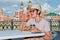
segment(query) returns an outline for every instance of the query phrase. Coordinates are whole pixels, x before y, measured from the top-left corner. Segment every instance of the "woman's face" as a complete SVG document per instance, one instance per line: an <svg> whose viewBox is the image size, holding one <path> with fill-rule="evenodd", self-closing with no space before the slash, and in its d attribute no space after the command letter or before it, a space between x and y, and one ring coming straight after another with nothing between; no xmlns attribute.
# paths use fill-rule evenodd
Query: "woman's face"
<svg viewBox="0 0 60 40"><path fill-rule="evenodd" d="M33 9L33 10L30 11L31 15L33 18L36 17L38 12L37 11Z"/></svg>

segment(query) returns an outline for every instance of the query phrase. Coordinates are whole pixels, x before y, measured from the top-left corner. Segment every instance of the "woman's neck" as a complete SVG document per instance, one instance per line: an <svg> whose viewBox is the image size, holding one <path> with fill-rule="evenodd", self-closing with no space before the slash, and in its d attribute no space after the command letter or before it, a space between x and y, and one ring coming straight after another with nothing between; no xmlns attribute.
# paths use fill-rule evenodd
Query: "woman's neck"
<svg viewBox="0 0 60 40"><path fill-rule="evenodd" d="M35 22L38 23L41 21L41 18L37 19L35 19Z"/></svg>

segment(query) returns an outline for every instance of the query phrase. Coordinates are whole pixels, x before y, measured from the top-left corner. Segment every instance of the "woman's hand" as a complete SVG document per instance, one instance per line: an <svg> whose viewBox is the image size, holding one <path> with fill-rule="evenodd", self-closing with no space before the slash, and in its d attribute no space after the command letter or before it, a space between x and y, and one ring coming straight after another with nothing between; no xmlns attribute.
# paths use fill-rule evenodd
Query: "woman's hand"
<svg viewBox="0 0 60 40"><path fill-rule="evenodd" d="M28 31L29 27L28 26L24 26L23 29L24 31Z"/></svg>
<svg viewBox="0 0 60 40"><path fill-rule="evenodd" d="M37 28L33 26L31 29L31 32L40 32L42 31Z"/></svg>
<svg viewBox="0 0 60 40"><path fill-rule="evenodd" d="M19 30L28 31L28 26L27 26L23 23L21 23L19 27Z"/></svg>
<svg viewBox="0 0 60 40"><path fill-rule="evenodd" d="M51 36L50 32L45 32L45 36L42 38L45 40L50 40Z"/></svg>

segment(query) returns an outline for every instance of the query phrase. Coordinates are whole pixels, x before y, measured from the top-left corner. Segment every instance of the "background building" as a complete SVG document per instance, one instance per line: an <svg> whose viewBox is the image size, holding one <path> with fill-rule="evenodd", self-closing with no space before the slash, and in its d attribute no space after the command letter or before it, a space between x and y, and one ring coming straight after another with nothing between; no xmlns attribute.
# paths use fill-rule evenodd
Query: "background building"
<svg viewBox="0 0 60 40"><path fill-rule="evenodd" d="M11 17L7 16L8 15L3 14L3 10L1 8L0 10L0 21L7 21L11 20Z"/></svg>

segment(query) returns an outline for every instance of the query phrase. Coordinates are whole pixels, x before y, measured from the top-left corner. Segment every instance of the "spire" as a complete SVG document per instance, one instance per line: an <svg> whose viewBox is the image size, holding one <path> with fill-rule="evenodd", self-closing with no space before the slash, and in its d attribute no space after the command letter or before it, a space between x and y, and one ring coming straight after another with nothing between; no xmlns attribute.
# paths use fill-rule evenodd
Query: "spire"
<svg viewBox="0 0 60 40"><path fill-rule="evenodd" d="M32 5L32 2L29 0L28 5Z"/></svg>
<svg viewBox="0 0 60 40"><path fill-rule="evenodd" d="M21 2L20 7L20 11L23 11L24 10L24 6L23 2Z"/></svg>
<svg viewBox="0 0 60 40"><path fill-rule="evenodd" d="M33 3L29 0L28 4L29 3Z"/></svg>
<svg viewBox="0 0 60 40"><path fill-rule="evenodd" d="M2 15L3 14L3 10L1 8L0 10L0 15Z"/></svg>
<svg viewBox="0 0 60 40"><path fill-rule="evenodd" d="M21 2L21 6L24 6L23 2Z"/></svg>

